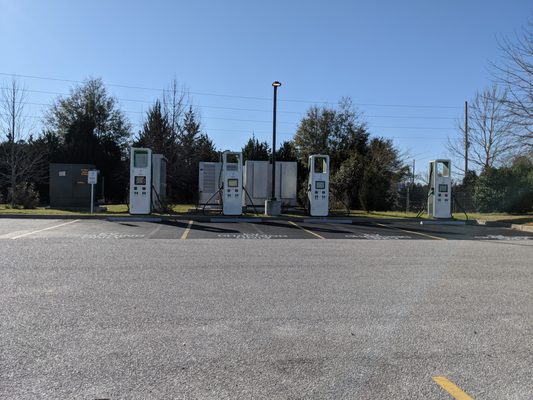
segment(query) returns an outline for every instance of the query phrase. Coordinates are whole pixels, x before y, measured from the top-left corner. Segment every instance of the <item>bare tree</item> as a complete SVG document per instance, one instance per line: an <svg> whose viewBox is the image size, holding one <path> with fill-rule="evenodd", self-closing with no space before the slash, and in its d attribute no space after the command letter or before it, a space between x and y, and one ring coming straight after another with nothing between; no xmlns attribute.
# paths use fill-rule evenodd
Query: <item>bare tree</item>
<svg viewBox="0 0 533 400"><path fill-rule="evenodd" d="M181 120L189 103L189 94L187 90L184 86L178 87L177 79L173 79L168 88L163 91L163 111L169 121L173 134L177 136L180 131Z"/></svg>
<svg viewBox="0 0 533 400"><path fill-rule="evenodd" d="M14 79L10 82L4 82L0 94L0 185L8 187L12 193L10 202L14 207L16 187L21 183L31 181L37 182L42 180L46 172L46 155L35 146L31 135L32 127L24 113L26 102L26 90Z"/></svg>
<svg viewBox="0 0 533 400"><path fill-rule="evenodd" d="M499 90L496 84L480 93L476 93L473 100L469 105L468 152L468 159L478 171L503 164L509 160L517 146L513 136L514 128L514 122L509 118L505 105L506 93ZM460 135L456 138L448 138L448 150L458 158L464 159L466 138L463 118L458 125Z"/></svg>
<svg viewBox="0 0 533 400"><path fill-rule="evenodd" d="M503 40L500 46L502 48L504 59L503 65L493 65L496 71L496 75L501 84L507 91L508 95L503 101L509 113L517 128L516 135L520 142L528 147L533 147L533 18L521 35L517 35L514 41L507 39Z"/></svg>

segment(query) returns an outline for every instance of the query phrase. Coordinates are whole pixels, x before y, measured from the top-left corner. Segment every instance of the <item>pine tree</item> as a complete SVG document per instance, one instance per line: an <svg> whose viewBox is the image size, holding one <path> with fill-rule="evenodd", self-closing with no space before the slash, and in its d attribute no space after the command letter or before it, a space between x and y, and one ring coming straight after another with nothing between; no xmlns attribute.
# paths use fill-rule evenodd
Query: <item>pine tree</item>
<svg viewBox="0 0 533 400"><path fill-rule="evenodd" d="M176 197L179 201L191 203L196 200L198 192L198 171L200 161L214 161L218 160L218 156L212 141L208 137L205 133L202 133L200 119L191 105L186 112L185 112L178 138L179 155L178 168L178 175Z"/></svg>
<svg viewBox="0 0 533 400"><path fill-rule="evenodd" d="M261 161L269 160L270 156L270 149L266 141L261 142L256 138L254 134L250 138L247 143L242 149L243 157L244 161L248 160Z"/></svg>
<svg viewBox="0 0 533 400"><path fill-rule="evenodd" d="M134 144L136 147L148 147L155 153L162 154L168 159L172 158L171 152L175 151L176 136L172 131L167 116L162 113L162 109L160 101L157 99L153 106L147 111L146 120L143 125L143 130L140 132L138 140Z"/></svg>

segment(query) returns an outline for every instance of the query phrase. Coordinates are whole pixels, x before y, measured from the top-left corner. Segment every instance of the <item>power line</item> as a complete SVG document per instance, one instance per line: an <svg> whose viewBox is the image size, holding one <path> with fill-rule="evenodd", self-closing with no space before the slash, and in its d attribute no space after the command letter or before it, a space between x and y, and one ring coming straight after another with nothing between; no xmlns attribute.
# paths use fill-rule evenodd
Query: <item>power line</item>
<svg viewBox="0 0 533 400"><path fill-rule="evenodd" d="M408 126L392 126L374 125L373 128L388 129L402 129L425 130L429 131L436 130L450 130L449 128L435 127ZM273 121L266 121L250 120L230 118L204 117L207 119L212 119L228 121L249 122L265 122L270 123ZM386 136L390 138L421 139L437 139L437 138L414 136L410 137L406 136L405 137L397 136ZM29 118L42 119L42 117L35 115L24 115L23 118ZM252 132L271 133L266 131L259 131L252 129ZM141 124L134 124L132 125L141 127ZM284 124L295 124L292 122L287 122ZM6 114L0 113L0 115L9 116ZM217 130L215 127L213 130Z"/></svg>
<svg viewBox="0 0 533 400"><path fill-rule="evenodd" d="M240 122L269 123L273 122L269 120L242 119L240 118L210 117L208 115L207 117L203 116L202 118L205 119L222 120ZM399 126L389 126L371 125L375 128L396 129L420 129L443 130L448 130L451 128L439 127L413 127L407 126L403 127ZM132 114L145 114L145 112L141 111L125 110L121 110L125 113ZM278 124L295 125L299 124L299 122L292 121L288 122L286 121L282 121ZM35 105L46 106L49 104L41 103L27 102L24 104Z"/></svg>
<svg viewBox="0 0 533 400"><path fill-rule="evenodd" d="M435 140L439 141L446 140L446 138L425 137L415 136L383 136L382 139L405 139L428 140ZM249 132L235 130L219 129L211 129L211 135L221 132L222 133L233 133L238 134L249 135ZM288 135L294 135L289 132L278 132L278 134L287 136ZM255 130L251 133L258 133L271 134L271 132L259 131ZM416 157L415 155L410 158ZM426 153L421 153L424 154Z"/></svg>
<svg viewBox="0 0 533 400"><path fill-rule="evenodd" d="M450 128L440 127L424 127L402 126L392 126L372 125L371 128L390 129L401 129L424 130L450 130ZM240 122L270 123L272 121L260 120L253 120L232 118L212 117L201 117L207 119L222 120ZM42 116L26 115L25 118L31 118L42 119ZM278 122L282 124L295 125L299 124L296 122ZM127 113L143 114L143 112L131 111L123 111ZM6 114L0 114L1 116Z"/></svg>
<svg viewBox="0 0 533 400"><path fill-rule="evenodd" d="M423 108L428 109L432 108L437 109L462 109L462 107L441 105L420 105L398 104L359 103L353 103L354 105L361 106L393 107L406 108ZM215 93L203 92L189 92L187 93L203 96L234 98L253 100L271 101L271 98L265 97L235 95ZM12 73L0 72L0 75L7 76L31 79L45 80L72 83L84 83L83 81L68 79L46 77L31 75L14 74ZM171 91L169 89L145 87L118 84L106 83L107 86L138 90L165 92ZM336 104L339 102L323 101L297 100L296 99L280 99L279 102L286 102L312 104Z"/></svg>
<svg viewBox="0 0 533 400"><path fill-rule="evenodd" d="M399 119L409 119L432 120L458 120L457 117L424 116L389 115L367 115L363 114L363 118L376 118ZM211 109L238 111L271 113L272 110L230 107L226 107L206 105L196 105L195 107ZM140 100L134 99L127 99L117 98L117 100L124 101L138 102L140 103L153 104L153 101ZM53 94L63 95L67 96L70 94L56 92L52 92L33 90L26 90L24 91L31 92ZM283 114L293 114L300 115L305 114L304 112L288 111L279 111ZM44 103L28 102L24 102L25 104L45 106L49 106L51 104ZM124 110L124 112L138 114L145 112ZM0 89L7 89L4 87L0 87Z"/></svg>

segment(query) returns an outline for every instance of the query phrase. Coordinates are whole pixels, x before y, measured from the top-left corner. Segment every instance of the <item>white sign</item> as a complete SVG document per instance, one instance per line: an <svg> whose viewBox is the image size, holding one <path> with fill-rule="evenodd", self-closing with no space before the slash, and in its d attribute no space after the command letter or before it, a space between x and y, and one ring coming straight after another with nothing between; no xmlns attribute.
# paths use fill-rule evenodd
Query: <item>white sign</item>
<svg viewBox="0 0 533 400"><path fill-rule="evenodd" d="M97 184L97 170L89 170L88 173L88 184L95 185L93 184Z"/></svg>

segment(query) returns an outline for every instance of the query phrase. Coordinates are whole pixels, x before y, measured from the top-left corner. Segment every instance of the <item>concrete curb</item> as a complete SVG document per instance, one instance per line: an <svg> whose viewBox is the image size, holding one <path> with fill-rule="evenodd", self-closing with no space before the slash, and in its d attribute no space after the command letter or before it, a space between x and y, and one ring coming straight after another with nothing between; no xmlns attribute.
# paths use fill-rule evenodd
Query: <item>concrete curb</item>
<svg viewBox="0 0 533 400"><path fill-rule="evenodd" d="M106 219L107 221L118 222L161 222L163 218L157 217L153 217L147 216L149 217L140 216L142 217L136 216L132 216L134 217L107 217Z"/></svg>
<svg viewBox="0 0 533 400"><path fill-rule="evenodd" d="M475 220L478 225L482 225L494 227L504 227L509 228L511 227L511 223L495 221L490 221L484 220L478 219L480 220Z"/></svg>
<svg viewBox="0 0 533 400"><path fill-rule="evenodd" d="M533 226L531 225L512 224L511 225L511 229L528 232L533 232Z"/></svg>
<svg viewBox="0 0 533 400"><path fill-rule="evenodd" d="M346 224L352 224L354 221L354 219L346 218L338 219L326 217L321 217L319 218L304 218L303 220L299 220L304 223L327 223Z"/></svg>
<svg viewBox="0 0 533 400"><path fill-rule="evenodd" d="M61 219L59 220L68 219L98 219L105 220L113 215L80 215L74 214L70 215L68 214L61 214L57 215L51 214L46 215L40 214L9 214L0 214L0 218L9 219Z"/></svg>
<svg viewBox="0 0 533 400"><path fill-rule="evenodd" d="M267 217L243 215L238 217L234 216L212 215L183 214L167 215L149 215L143 216L137 215L115 214L46 214L4 214L0 213L0 218L15 219L59 219L63 220L78 219L87 219L120 221L151 220L179 220L201 222L235 222L235 220L240 220L237 222L247 222L290 221L304 223L334 223L345 224L354 223L383 222L420 222L420 219L408 218L384 218L362 217L319 217L310 217L306 215L298 216L287 216L283 215L274 217L270 216Z"/></svg>
<svg viewBox="0 0 533 400"><path fill-rule="evenodd" d="M520 231L529 232L533 232L533 225L529 225L517 224L502 222L494 221L478 220L475 221L479 224L477 225L482 225L494 227L500 227L507 228Z"/></svg>
<svg viewBox="0 0 533 400"><path fill-rule="evenodd" d="M467 221L457 220L422 220L424 221L420 221L420 225L467 225Z"/></svg>
<svg viewBox="0 0 533 400"><path fill-rule="evenodd" d="M217 223L234 223L245 222L258 223L262 223L263 219L262 218L250 217L228 217L226 218L216 217L210 219L210 222Z"/></svg>
<svg viewBox="0 0 533 400"><path fill-rule="evenodd" d="M145 221L150 222L173 221L179 220L187 221L221 223L230 222L246 222L265 223L279 221L290 221L302 223L327 223L350 224L367 223L378 222L383 223L406 222L413 222L425 224L433 224L433 220L405 218L341 217L326 217L292 216L263 217L249 216L244 215L240 217L230 216L199 215L193 214L160 215L146 216L102 214L91 215L89 214L61 214L57 215L51 214L18 214L0 213L0 219L4 218L11 219L54 219L63 220L84 219L118 221ZM527 232L533 232L533 226L494 221L480 220L472 220L464 221L459 220L455 221L449 221L455 225L475 225L507 228Z"/></svg>

